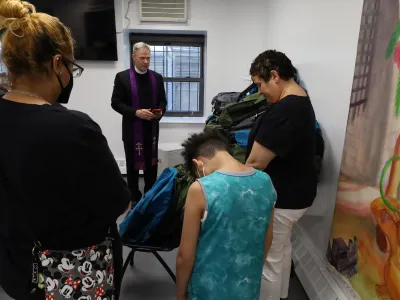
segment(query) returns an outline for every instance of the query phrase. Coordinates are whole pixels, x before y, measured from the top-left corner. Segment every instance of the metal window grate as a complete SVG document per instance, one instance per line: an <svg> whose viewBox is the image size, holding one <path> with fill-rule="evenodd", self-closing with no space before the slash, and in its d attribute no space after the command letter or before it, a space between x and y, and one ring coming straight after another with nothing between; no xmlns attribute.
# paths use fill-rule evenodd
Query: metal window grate
<svg viewBox="0 0 400 300"><path fill-rule="evenodd" d="M350 110L349 117L352 122L360 111L365 109L368 98L368 91L371 74L372 64L372 58L374 54L377 31L377 23L379 11L380 0L365 0L364 2L360 30L359 39L356 62L350 104Z"/></svg>
<svg viewBox="0 0 400 300"><path fill-rule="evenodd" d="M168 104L167 105L167 115L174 116L202 116L204 104L203 54L204 42L204 36L177 36L169 35L161 36L159 35L155 36L147 35L142 37L137 35L132 35L131 38L132 45L139 41L143 41L151 45L151 59L150 68L159 73L164 77L164 81Z"/></svg>

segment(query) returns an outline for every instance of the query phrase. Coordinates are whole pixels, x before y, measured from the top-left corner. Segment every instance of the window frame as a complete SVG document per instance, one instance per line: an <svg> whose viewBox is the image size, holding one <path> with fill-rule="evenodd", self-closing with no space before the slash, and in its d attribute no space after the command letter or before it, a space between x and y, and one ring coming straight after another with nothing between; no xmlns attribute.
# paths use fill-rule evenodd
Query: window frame
<svg viewBox="0 0 400 300"><path fill-rule="evenodd" d="M189 82L187 83L195 82L199 82L199 110L194 112L186 111L166 111L165 116L170 117L204 117L204 98L205 94L204 85L204 73L205 65L204 61L205 39L206 39L205 35L198 34L194 35L170 34L152 34L134 33L130 33L129 38L131 47L130 48L130 57L132 57L133 51L133 45L138 42L144 42L150 45L167 46L175 46L200 47L200 78L163 77L164 82ZM133 66L133 62L130 58L131 66Z"/></svg>

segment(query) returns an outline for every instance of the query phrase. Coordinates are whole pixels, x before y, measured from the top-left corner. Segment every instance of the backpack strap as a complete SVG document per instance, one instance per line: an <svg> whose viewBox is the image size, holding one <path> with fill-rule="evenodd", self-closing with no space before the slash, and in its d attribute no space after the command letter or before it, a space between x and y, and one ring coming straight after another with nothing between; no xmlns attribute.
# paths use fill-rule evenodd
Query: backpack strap
<svg viewBox="0 0 400 300"><path fill-rule="evenodd" d="M246 95L246 94L256 86L253 82L252 84L248 86L245 90L240 93L236 102L240 102Z"/></svg>

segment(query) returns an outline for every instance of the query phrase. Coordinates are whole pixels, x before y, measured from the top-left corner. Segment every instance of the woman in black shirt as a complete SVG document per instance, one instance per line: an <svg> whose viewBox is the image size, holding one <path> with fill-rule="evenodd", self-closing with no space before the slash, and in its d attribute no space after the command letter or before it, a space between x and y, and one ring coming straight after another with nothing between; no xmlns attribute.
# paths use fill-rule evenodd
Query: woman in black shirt
<svg viewBox="0 0 400 300"><path fill-rule="evenodd" d="M70 251L80 260L84 254L72 251L78 249L94 250L92 246L101 244L108 237L113 238L112 253L107 253L108 262L114 257L114 266L108 270L114 277L102 278L104 273L83 268L79 271L86 276L86 281L72 279L64 280L57 276L68 276L70 264L67 259L60 261L52 281L45 282L45 290L53 290L57 296L74 293L74 298L81 297L75 292L84 285L87 292L98 288L101 295L100 279L114 283L116 297L118 295L121 279L122 249L115 221L127 208L131 196L100 127L87 115L64 108L60 103L67 103L73 86L73 79L81 75L83 68L74 62L72 38L70 32L57 18L36 12L33 5L17 0L9 0L0 2L0 27L5 29L2 39L2 59L7 68L12 89L0 99L0 226L0 284L7 294L16 299L45 299L44 290L39 289L31 294L32 270L34 255L32 255L33 239L39 240L43 248L59 251ZM94 252L90 259L95 262L100 252ZM64 287L58 285L57 280L63 280ZM41 259L45 259L47 254L41 253ZM42 260L41 265L45 266L47 262Z"/></svg>
<svg viewBox="0 0 400 300"><path fill-rule="evenodd" d="M316 122L313 107L307 94L294 80L295 69L285 54L273 50L269 50L259 55L252 64L250 72L254 83L258 85L259 93L263 94L267 100L273 104L263 117L256 122L249 136L249 152L246 164L260 170L267 172L271 178L277 193L277 201L275 211L273 241L263 271L268 299L275 300L287 298L288 294L291 264L291 244L290 239L293 225L302 217L307 208L311 206L316 195L317 178L314 161L315 157L315 130Z"/></svg>

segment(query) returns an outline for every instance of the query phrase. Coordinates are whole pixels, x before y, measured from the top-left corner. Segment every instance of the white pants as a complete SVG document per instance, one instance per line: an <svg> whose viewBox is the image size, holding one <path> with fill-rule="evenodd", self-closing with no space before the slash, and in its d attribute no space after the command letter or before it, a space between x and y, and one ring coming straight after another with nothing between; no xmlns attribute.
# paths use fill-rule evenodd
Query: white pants
<svg viewBox="0 0 400 300"><path fill-rule="evenodd" d="M307 209L296 210L282 209L275 209L275 212L273 228L273 241L263 268L263 276L261 294L260 300L276 300L283 299L288 297L289 286L291 267L291 251L292 253L291 237L293 225L301 218Z"/></svg>

